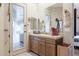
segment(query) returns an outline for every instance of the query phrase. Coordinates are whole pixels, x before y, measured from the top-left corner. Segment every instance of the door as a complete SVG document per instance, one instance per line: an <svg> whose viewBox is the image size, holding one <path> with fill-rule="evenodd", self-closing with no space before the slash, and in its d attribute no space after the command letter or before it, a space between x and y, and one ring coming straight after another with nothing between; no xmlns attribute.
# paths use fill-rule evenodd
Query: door
<svg viewBox="0 0 79 59"><path fill-rule="evenodd" d="M31 50L36 53L38 54L38 40L37 39L33 39L32 37L31 42Z"/></svg>
<svg viewBox="0 0 79 59"><path fill-rule="evenodd" d="M26 51L26 20L25 22L26 18L26 5L24 4L16 4L12 3L14 4L10 4L10 53L11 55L15 55Z"/></svg>
<svg viewBox="0 0 79 59"><path fill-rule="evenodd" d="M46 44L46 56L55 56L56 54L55 49L56 51L55 46L55 45L47 43Z"/></svg>
<svg viewBox="0 0 79 59"><path fill-rule="evenodd" d="M45 42L41 41L39 41L39 51L38 49L39 55L44 56L45 56Z"/></svg>
<svg viewBox="0 0 79 59"><path fill-rule="evenodd" d="M34 36L30 36L29 39L30 37L30 50L38 54L38 37Z"/></svg>

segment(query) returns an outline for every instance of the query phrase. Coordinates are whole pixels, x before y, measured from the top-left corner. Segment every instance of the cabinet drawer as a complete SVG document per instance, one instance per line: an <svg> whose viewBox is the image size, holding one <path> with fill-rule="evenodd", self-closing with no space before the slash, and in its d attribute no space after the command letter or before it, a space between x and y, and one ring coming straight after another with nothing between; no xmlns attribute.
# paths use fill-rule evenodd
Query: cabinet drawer
<svg viewBox="0 0 79 59"><path fill-rule="evenodd" d="M46 43L52 44L56 44L56 40L52 39L46 39Z"/></svg>

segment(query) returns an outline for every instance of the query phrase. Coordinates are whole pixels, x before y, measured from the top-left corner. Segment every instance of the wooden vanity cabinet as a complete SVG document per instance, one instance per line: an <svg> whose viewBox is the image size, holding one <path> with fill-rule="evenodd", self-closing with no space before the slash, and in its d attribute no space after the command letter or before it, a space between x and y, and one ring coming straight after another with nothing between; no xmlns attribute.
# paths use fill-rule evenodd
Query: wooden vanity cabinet
<svg viewBox="0 0 79 59"><path fill-rule="evenodd" d="M63 41L63 39L61 38L59 39L46 39L46 56L57 56L57 45L62 43Z"/></svg>
<svg viewBox="0 0 79 59"><path fill-rule="evenodd" d="M38 54L38 37L30 36L31 37L30 40L30 50L33 51L33 52Z"/></svg>
<svg viewBox="0 0 79 59"><path fill-rule="evenodd" d="M55 45L54 45L47 43L46 44L46 56L55 56L56 55L55 51L56 51Z"/></svg>
<svg viewBox="0 0 79 59"><path fill-rule="evenodd" d="M34 36L30 36L30 50L35 53L41 56L46 56L44 55L49 56L57 56L57 45L62 43L63 41L63 39L62 38L58 39L60 38L57 39L49 38Z"/></svg>
<svg viewBox="0 0 79 59"><path fill-rule="evenodd" d="M45 56L45 39L43 38L39 38L39 46L38 44L39 48L38 51L39 55L44 56Z"/></svg>

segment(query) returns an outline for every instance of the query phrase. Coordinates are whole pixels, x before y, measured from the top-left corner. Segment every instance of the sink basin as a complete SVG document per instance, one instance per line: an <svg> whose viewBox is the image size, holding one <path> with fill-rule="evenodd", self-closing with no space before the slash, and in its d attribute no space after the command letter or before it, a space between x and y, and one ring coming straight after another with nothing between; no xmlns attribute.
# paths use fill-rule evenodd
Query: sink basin
<svg viewBox="0 0 79 59"><path fill-rule="evenodd" d="M49 34L49 33L37 31L33 31L33 34Z"/></svg>

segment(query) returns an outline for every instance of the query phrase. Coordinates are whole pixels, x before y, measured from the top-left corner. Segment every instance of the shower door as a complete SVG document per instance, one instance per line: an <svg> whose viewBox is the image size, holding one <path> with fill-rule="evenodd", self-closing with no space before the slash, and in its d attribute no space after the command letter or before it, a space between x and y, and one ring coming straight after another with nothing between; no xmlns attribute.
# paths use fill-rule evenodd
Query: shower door
<svg viewBox="0 0 79 59"><path fill-rule="evenodd" d="M26 16L25 18L26 14L25 15L26 11L26 8L25 10L26 6L23 4L10 4L10 53L11 55L15 55L26 51L26 28L25 30L26 26L25 20ZM25 27L24 28L24 26L25 26Z"/></svg>

